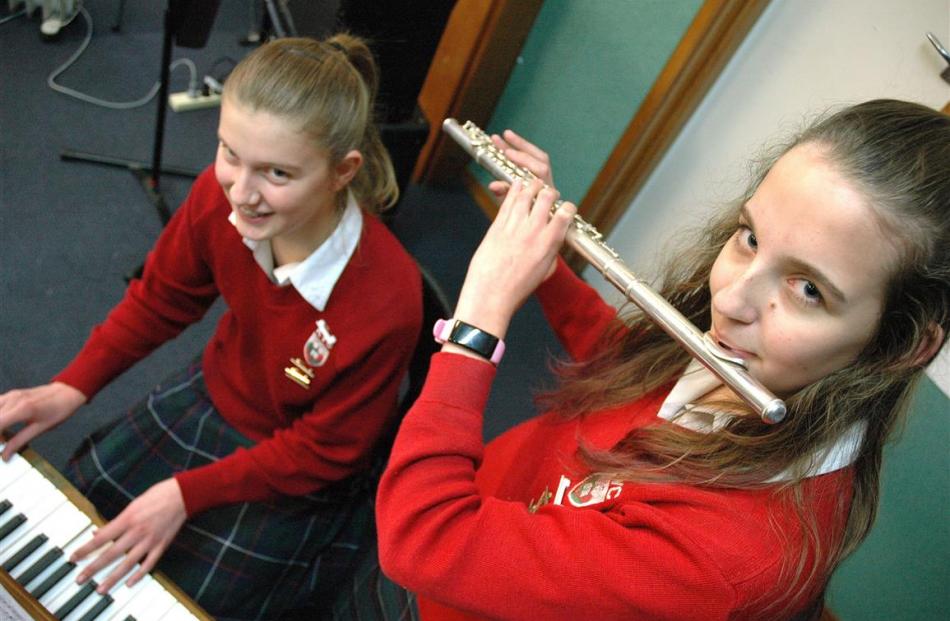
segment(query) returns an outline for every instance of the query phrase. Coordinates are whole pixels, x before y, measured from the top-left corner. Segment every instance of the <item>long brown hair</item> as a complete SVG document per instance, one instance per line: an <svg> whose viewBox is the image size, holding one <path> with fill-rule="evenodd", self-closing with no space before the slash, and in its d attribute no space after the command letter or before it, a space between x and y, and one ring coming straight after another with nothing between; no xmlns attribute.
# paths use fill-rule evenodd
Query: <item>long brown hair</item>
<svg viewBox="0 0 950 621"><path fill-rule="evenodd" d="M295 123L322 149L328 153L332 164L338 163L350 150L358 150L363 156L363 165L349 184L360 204L374 212L384 210L397 202L399 191L390 157L381 140L373 118L378 79L377 64L364 39L341 32L323 41L306 38L283 38L272 40L251 53L236 66L225 82L224 95L255 111L264 111Z"/></svg>
<svg viewBox="0 0 950 621"><path fill-rule="evenodd" d="M778 425L766 425L756 416L736 416L718 432L698 435L673 424L635 431L609 452L582 451L590 467L636 481L674 481L725 488L762 488L781 472L792 475L777 491L794 506L800 517L807 548L786 563L797 578L831 570L866 537L874 521L879 495L879 478L884 444L901 425L926 362L917 355L935 335L933 325L942 328L943 343L950 332L950 118L922 105L892 100L874 100L844 109L823 118L762 158L746 193L702 232L694 233L664 269L660 293L702 330L708 329L710 321L709 273L717 255L736 229L739 211L780 156L804 142L819 145L834 168L867 198L882 226L897 239L901 262L887 286L882 318L868 345L851 364L787 397L788 416ZM636 308L627 310L602 340L599 352L586 362L558 364L559 388L540 399L542 405L569 416L592 412L626 403L678 378L690 357ZM817 448L838 438L859 420L867 427L854 468L853 493L845 532L835 549L821 550L814 518L805 511L802 482L807 475L810 454ZM807 567L806 558L814 559L814 566Z"/></svg>

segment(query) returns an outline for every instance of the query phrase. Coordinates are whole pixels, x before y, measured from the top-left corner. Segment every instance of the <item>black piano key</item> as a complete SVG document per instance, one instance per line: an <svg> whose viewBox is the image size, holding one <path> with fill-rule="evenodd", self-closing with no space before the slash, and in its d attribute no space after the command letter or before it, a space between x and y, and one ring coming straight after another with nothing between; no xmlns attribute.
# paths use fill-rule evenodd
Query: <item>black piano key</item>
<svg viewBox="0 0 950 621"><path fill-rule="evenodd" d="M8 572L10 572L25 559L47 541L48 537L43 533L32 538L29 542L24 545L2 565L2 568Z"/></svg>
<svg viewBox="0 0 950 621"><path fill-rule="evenodd" d="M5 499L1 501L0 502L0 516L12 507L12 503L9 500Z"/></svg>
<svg viewBox="0 0 950 621"><path fill-rule="evenodd" d="M75 568L75 564L70 562L66 562L50 575L40 584L29 591L37 600L44 595L64 578Z"/></svg>
<svg viewBox="0 0 950 621"><path fill-rule="evenodd" d="M113 598L107 594L102 597L99 601L82 616L78 621L93 621L112 604Z"/></svg>
<svg viewBox="0 0 950 621"><path fill-rule="evenodd" d="M94 594L98 585L94 581L90 580L85 584L67 601L56 611L52 615L59 620L63 619L87 598Z"/></svg>
<svg viewBox="0 0 950 621"><path fill-rule="evenodd" d="M5 522L0 528L0 542L12 532L27 520L26 516L20 513Z"/></svg>
<svg viewBox="0 0 950 621"><path fill-rule="evenodd" d="M63 551L58 548L53 548L47 552L35 562L29 568L16 578L16 581L24 587L28 584L49 567L59 558L63 555Z"/></svg>

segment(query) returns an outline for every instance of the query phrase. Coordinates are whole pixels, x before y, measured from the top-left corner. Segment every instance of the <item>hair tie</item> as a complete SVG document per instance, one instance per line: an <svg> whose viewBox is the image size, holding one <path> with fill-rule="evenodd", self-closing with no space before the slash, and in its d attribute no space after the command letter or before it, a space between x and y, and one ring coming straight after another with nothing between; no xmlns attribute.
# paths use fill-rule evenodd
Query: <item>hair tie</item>
<svg viewBox="0 0 950 621"><path fill-rule="evenodd" d="M334 49L339 52L346 56L346 51L344 47L340 43L336 41L330 41L326 43Z"/></svg>

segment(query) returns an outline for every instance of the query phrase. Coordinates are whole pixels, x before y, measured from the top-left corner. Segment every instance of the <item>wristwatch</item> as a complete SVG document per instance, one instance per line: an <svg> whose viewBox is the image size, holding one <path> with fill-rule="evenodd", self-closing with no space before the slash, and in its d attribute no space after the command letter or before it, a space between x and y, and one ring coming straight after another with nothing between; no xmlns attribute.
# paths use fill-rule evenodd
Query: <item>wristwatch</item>
<svg viewBox="0 0 950 621"><path fill-rule="evenodd" d="M450 342L470 350L496 365L500 362L505 350L505 345L502 340L476 327L457 319L438 319L434 325L433 334L436 342L441 343Z"/></svg>

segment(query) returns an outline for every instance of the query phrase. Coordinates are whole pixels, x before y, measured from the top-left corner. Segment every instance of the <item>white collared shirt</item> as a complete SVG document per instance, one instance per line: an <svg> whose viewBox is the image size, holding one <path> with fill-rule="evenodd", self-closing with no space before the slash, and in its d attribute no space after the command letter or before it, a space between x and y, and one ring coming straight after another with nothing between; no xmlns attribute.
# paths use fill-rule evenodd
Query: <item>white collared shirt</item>
<svg viewBox="0 0 950 621"><path fill-rule="evenodd" d="M242 238L245 245L250 248L257 263L272 281L281 286L292 285L308 303L320 311L324 310L334 287L356 248L361 237L363 222L363 216L352 192L348 191L347 202L340 220L333 232L317 249L301 262L289 263L275 268L270 240L258 241ZM232 210L228 219L234 225L236 216Z"/></svg>
<svg viewBox="0 0 950 621"><path fill-rule="evenodd" d="M733 417L730 413L694 406L692 402L723 384L721 380L694 358L690 363L661 406L657 416L703 434L720 430ZM848 466L857 458L866 428L866 421L857 421L836 440L813 451L807 473L809 477L828 473ZM768 481L773 482L790 479L793 475L787 470Z"/></svg>

